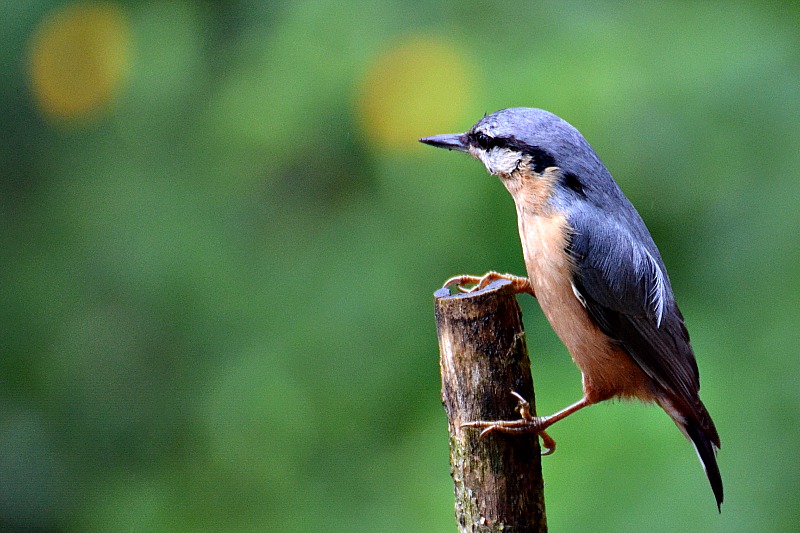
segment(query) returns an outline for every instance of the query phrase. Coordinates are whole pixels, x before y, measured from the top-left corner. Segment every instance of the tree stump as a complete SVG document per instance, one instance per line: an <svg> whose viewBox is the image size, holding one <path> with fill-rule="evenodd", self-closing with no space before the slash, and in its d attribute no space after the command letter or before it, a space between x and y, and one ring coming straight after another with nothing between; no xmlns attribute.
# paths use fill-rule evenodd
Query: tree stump
<svg viewBox="0 0 800 533"><path fill-rule="evenodd" d="M477 420L514 420L517 400L510 392L515 391L528 400L535 417L534 390L520 309L508 281L499 279L480 291L451 295L449 289L441 289L434 294L436 324L439 341L442 384L442 399L448 418L450 441L451 474L455 485L456 515L459 532L547 532L538 435L532 434L509 434L493 432L479 439L480 430L460 425L466 422Z"/></svg>

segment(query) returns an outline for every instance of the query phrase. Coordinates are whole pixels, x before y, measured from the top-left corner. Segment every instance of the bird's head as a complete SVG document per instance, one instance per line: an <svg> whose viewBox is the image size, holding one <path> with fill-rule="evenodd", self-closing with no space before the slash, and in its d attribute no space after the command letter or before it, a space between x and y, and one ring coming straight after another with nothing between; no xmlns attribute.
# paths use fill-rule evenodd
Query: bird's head
<svg viewBox="0 0 800 533"><path fill-rule="evenodd" d="M607 171L589 144L575 128L557 116L544 110L531 108L508 108L483 117L466 133L437 135L419 139L423 143L446 149L467 152L482 162L490 174L498 176L505 181L515 181L525 177L542 176L547 170L551 174L557 174L568 188L582 189L597 179L606 179Z"/></svg>

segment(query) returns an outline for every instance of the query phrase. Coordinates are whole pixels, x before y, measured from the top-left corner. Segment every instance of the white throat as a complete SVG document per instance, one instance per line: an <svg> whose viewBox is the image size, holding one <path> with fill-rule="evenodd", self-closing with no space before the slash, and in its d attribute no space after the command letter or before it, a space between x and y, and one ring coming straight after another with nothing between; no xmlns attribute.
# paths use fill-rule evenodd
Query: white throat
<svg viewBox="0 0 800 533"><path fill-rule="evenodd" d="M517 151L506 148L495 147L489 150L483 150L479 148L470 148L470 153L484 164L487 170L491 175L500 176L510 176L516 169L517 171L522 160L522 155Z"/></svg>

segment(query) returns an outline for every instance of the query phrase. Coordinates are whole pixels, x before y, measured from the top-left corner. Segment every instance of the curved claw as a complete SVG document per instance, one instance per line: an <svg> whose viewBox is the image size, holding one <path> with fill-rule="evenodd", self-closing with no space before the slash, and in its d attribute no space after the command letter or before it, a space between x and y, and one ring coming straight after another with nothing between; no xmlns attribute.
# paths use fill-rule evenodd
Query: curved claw
<svg viewBox="0 0 800 533"><path fill-rule="evenodd" d="M473 289L467 289L463 286L466 284L478 284L482 278L477 276L469 275L457 275L459 276L454 276L446 280L441 288L448 288L454 284L459 291L464 292L469 292Z"/></svg>
<svg viewBox="0 0 800 533"><path fill-rule="evenodd" d="M494 271L490 271L482 276L468 275L463 275L453 276L444 282L443 288L448 288L454 284L459 291L465 293L481 290L488 286L492 282L498 280L506 280L511 282L514 292L519 293L526 292L535 296L534 291L528 279L523 277L513 275L508 273L504 274ZM473 285L469 289L465 285Z"/></svg>
<svg viewBox="0 0 800 533"><path fill-rule="evenodd" d="M530 408L530 404L525 398L515 391L510 392L517 398L518 402L516 409L520 414L520 419L511 421L489 421L479 420L462 423L461 428L468 427L483 428L478 439L482 439L487 435L495 431L514 434L525 433L535 433L542 438L541 455L550 455L555 452L556 442L547 433L544 428L548 426L548 417L544 418L534 417L531 412Z"/></svg>
<svg viewBox="0 0 800 533"><path fill-rule="evenodd" d="M556 442L543 430L538 433L542 440L542 443L540 455L544 456L549 455L555 452L556 446Z"/></svg>
<svg viewBox="0 0 800 533"><path fill-rule="evenodd" d="M493 425L484 429L479 435L479 439L482 439L487 435L497 428L498 427Z"/></svg>

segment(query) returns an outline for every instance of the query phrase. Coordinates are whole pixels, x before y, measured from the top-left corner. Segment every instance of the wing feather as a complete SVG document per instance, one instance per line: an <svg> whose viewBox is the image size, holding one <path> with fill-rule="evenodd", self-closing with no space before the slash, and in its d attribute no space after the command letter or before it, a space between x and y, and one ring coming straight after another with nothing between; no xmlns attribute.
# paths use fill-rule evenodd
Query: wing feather
<svg viewBox="0 0 800 533"><path fill-rule="evenodd" d="M592 318L604 333L620 345L634 360L671 398L695 414L698 401L699 377L697 365L683 317L675 303L667 273L656 247L640 218L634 220L614 219L591 209L581 209L568 219L573 230L570 242L570 251L576 266L573 281L574 288Z"/></svg>

